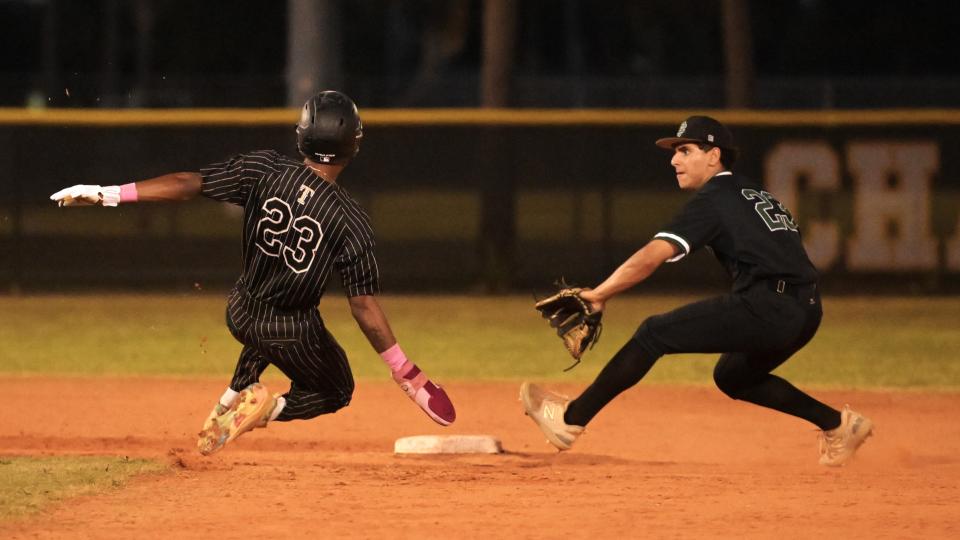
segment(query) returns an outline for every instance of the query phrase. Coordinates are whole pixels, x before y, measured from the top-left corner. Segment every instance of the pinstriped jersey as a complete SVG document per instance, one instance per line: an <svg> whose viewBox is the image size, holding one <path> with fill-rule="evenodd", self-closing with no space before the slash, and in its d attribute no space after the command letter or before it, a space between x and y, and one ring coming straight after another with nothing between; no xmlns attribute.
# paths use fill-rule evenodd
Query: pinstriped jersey
<svg viewBox="0 0 960 540"><path fill-rule="evenodd" d="M380 292L379 273L374 253L374 236L368 215L340 185L324 181L302 163L269 150L241 154L201 169L203 196L243 207L242 274L237 283L237 288L257 300L281 309L300 310L316 307L325 289L328 276L334 267L338 271L347 296L371 295Z"/></svg>
<svg viewBox="0 0 960 540"><path fill-rule="evenodd" d="M716 175L703 186L664 229L654 236L677 246L677 255L668 262L678 260L704 246L709 247L734 280L733 291L742 291L757 281L768 279L782 279L791 283L805 284L817 281L819 275L808 257L800 237L799 228L789 211L774 196L750 179L724 171Z"/></svg>

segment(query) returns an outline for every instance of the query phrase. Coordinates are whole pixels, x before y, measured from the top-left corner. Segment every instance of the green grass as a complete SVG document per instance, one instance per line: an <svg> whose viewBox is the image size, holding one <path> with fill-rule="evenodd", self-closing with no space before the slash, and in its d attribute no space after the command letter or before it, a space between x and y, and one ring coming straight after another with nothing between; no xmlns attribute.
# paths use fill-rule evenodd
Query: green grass
<svg viewBox="0 0 960 540"><path fill-rule="evenodd" d="M145 460L133 460L123 457L0 457L0 521L28 516L42 509L47 505L74 496L95 493L122 486L133 475L165 470L165 466Z"/></svg>
<svg viewBox="0 0 960 540"><path fill-rule="evenodd" d="M224 326L225 297L212 293L178 295L0 296L0 311L7 321L0 328L0 373L15 375L132 375L165 376L230 375L240 348ZM646 316L679 306L693 297L655 296L626 296L609 304L602 340L574 371L563 373L570 360L558 339L532 308L532 300L524 296L488 297L460 296L387 296L380 299L399 340L410 357L437 378L466 380L527 379L591 380ZM799 384L828 387L960 389L960 298L883 297L873 298L825 298L825 319L815 340L777 371ZM350 316L346 301L337 294L323 300L320 308L329 327L347 351L357 378L386 378L386 371ZM710 384L714 357L703 355L665 356L647 377L650 382L697 384Z"/></svg>

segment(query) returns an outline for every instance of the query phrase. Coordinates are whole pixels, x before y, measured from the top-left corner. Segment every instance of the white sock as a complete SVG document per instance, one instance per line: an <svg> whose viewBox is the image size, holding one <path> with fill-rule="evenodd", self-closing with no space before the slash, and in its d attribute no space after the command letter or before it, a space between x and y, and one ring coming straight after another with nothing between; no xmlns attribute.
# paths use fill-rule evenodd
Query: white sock
<svg viewBox="0 0 960 540"><path fill-rule="evenodd" d="M219 403L224 407L229 407L230 405L239 393L240 392L235 391L228 387L221 397Z"/></svg>
<svg viewBox="0 0 960 540"><path fill-rule="evenodd" d="M269 421L275 420L279 415L285 406L286 402L285 397L279 397L275 406L270 416Z"/></svg>

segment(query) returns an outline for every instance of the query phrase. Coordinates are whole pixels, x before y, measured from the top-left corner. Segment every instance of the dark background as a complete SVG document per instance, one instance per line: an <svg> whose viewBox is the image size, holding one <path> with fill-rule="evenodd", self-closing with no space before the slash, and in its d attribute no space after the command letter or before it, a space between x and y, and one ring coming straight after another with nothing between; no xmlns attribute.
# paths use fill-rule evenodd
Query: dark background
<svg viewBox="0 0 960 540"><path fill-rule="evenodd" d="M0 105L73 107L128 106L167 107L288 106L286 89L288 1L91 0L78 3L62 0L0 0ZM512 88L506 104L521 107L713 107L723 105L724 56L720 1L699 0L520 0L509 3L515 8L517 32L512 54ZM926 0L902 2L804 0L744 1L748 22L739 30L752 38L750 63L755 71L753 108L939 107L960 105L959 2ZM317 32L337 32L334 84L366 107L476 106L481 104L478 88L482 57L483 0L322 0L328 14Z"/></svg>
<svg viewBox="0 0 960 540"><path fill-rule="evenodd" d="M306 77L313 88L339 88L353 97L362 110L447 107L669 110L739 109L823 111L906 108L905 113L932 108L945 119L891 124L773 121L732 126L745 152L737 170L760 178L765 154L779 140L824 140L841 156L852 139L936 141L942 161L933 183L931 227L944 258L946 241L957 234L960 193L957 152L960 97L960 31L960 3L944 1L887 2L807 0L651 0L315 0L258 1L218 0L0 0L0 290L73 290L91 287L169 288L228 287L239 269L239 219L211 201L65 212L50 205L48 194L74 183L117 184L179 170L192 170L242 151L271 147L294 156L292 125L302 101L288 81L306 56L290 53L316 39ZM561 273L582 284L595 282L646 241L682 203L665 158L649 142L674 130L685 112L635 124L513 125L494 122L431 125L429 113L416 125L367 123L362 153L344 174L343 183L369 209L378 232L378 250L387 290L518 291L544 285ZM264 125L131 123L99 125L59 119L58 109L104 109L109 119L116 108L286 108L291 120ZM829 292L946 292L960 290L960 276L945 270L850 276L842 264L823 270ZM706 252L685 264L667 266L653 278L656 288L723 288L726 277ZM491 61L487 44L509 36L501 96L491 98L484 86ZM491 6L510 7L517 28L514 34L486 22ZM739 65L727 58L733 38L746 38ZM731 81L745 83L743 103L731 103ZM839 211L850 211L849 175L841 170L845 184ZM302 28L304 7L323 16ZM392 197L410 204L406 214L392 210ZM725 24L733 10L744 16L736 25ZM844 235L850 235L850 220L838 214ZM615 209L626 201L634 206L624 215Z"/></svg>

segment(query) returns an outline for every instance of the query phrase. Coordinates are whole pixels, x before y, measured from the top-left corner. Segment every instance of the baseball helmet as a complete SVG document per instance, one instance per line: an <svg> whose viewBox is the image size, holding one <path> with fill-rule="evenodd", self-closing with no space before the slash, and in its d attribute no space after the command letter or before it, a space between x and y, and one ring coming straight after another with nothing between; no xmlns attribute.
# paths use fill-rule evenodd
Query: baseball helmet
<svg viewBox="0 0 960 540"><path fill-rule="evenodd" d="M357 155L362 134L362 125L357 107L351 99L341 92L329 90L320 92L306 101L301 112L301 116L296 128L298 151L305 157L319 164L337 164L346 162Z"/></svg>

